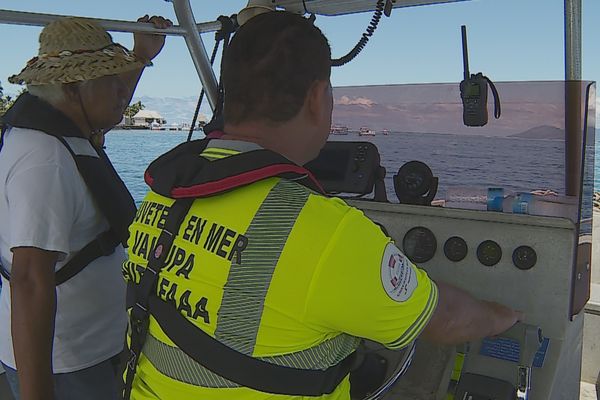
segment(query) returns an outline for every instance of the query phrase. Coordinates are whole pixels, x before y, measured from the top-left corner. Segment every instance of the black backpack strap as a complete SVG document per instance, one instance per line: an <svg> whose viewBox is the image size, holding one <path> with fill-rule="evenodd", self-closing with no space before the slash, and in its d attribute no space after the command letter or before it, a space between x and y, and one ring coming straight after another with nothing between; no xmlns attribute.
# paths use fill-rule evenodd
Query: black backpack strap
<svg viewBox="0 0 600 400"><path fill-rule="evenodd" d="M1 151L4 144L4 138L5 134L8 129L8 125L7 125L3 124L5 125L0 125L0 151Z"/></svg>
<svg viewBox="0 0 600 400"><path fill-rule="evenodd" d="M159 274L163 267L179 229L194 200L190 198L175 201L171 207L163 228L152 251L146 268L135 288L135 303L130 312L130 358L127 364L123 400L129 400L139 357L148 333L149 313L149 299L156 291Z"/></svg>
<svg viewBox="0 0 600 400"><path fill-rule="evenodd" d="M0 264L0 275L6 279L6 280L10 281L10 275L6 269L4 268L2 264Z"/></svg>
<svg viewBox="0 0 600 400"><path fill-rule="evenodd" d="M56 286L60 285L74 276L84 269L88 265L98 258L110 255L114 253L116 247L120 245L120 241L114 233L110 229L97 237L81 249L74 257L55 273L55 281Z"/></svg>
<svg viewBox="0 0 600 400"><path fill-rule="evenodd" d="M222 343L196 327L183 316L170 304L153 295L149 300L150 312L167 336L187 355L201 365L220 376L243 386L264 392L277 394L301 396L319 396L333 392L344 378L350 373L355 361L355 353L350 354L341 362L325 370L318 370L300 369L273 364L244 354L233 349Z"/></svg>
<svg viewBox="0 0 600 400"><path fill-rule="evenodd" d="M115 249L121 242L113 232L110 230L101 234L82 248L76 255L59 270L55 274L55 284L58 286L74 276L82 270L89 264L100 257L107 256L113 253ZM5 134L9 126L5 124L1 126L0 135L0 152L4 142ZM0 263L0 273L5 279L10 280L10 274ZM72 149L61 140L69 150L72 154Z"/></svg>
<svg viewBox="0 0 600 400"><path fill-rule="evenodd" d="M120 241L113 232L110 230L101 234L82 248L77 254L55 273L55 285L58 286L71 278L83 270L88 265L97 259L114 253L116 247L120 245ZM0 264L0 274L6 279L10 281L10 275L6 269Z"/></svg>
<svg viewBox="0 0 600 400"><path fill-rule="evenodd" d="M119 237L123 246L127 247L127 239L129 235L128 228L134 217L136 212L135 204L131 195L115 170L110 161L102 149L95 149L87 139L83 139L84 146L72 147L83 138L55 136L69 152L75 162L77 168L101 213L108 221L114 234Z"/></svg>

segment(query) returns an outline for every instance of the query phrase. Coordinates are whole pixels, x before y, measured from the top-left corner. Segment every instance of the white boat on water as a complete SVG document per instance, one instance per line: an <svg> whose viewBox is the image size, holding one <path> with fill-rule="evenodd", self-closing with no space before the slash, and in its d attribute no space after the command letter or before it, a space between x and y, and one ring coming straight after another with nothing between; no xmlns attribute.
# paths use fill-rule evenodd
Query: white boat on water
<svg viewBox="0 0 600 400"><path fill-rule="evenodd" d="M346 126L335 124L331 126L330 133L332 135L348 135L349 131L349 128Z"/></svg>
<svg viewBox="0 0 600 400"><path fill-rule="evenodd" d="M152 122L151 122L149 126L150 130L155 131L165 130L164 129L164 125L159 123L160 122L154 121Z"/></svg>
<svg viewBox="0 0 600 400"><path fill-rule="evenodd" d="M367 127L361 127L358 132L359 136L375 136L376 134L375 130L372 129Z"/></svg>
<svg viewBox="0 0 600 400"><path fill-rule="evenodd" d="M592 228L584 235L583 229L591 220L572 220L567 218L456 209L371 201L353 201L354 205L387 228L395 242L435 279L456 285L476 297L506 304L525 313L524 321L504 336L473 341L458 349L435 345L420 341L411 367L395 386L389 381L387 399L403 398L417 400L445 399L449 388L465 387L472 391L455 400L477 399L520 400L592 400L600 368L600 248L597 238L592 240ZM565 131L575 138L584 130L577 124L587 113L583 96L594 91L593 84L581 81L581 0L565 0L565 43L555 43L565 48L565 78L556 91L563 100L562 109ZM221 26L212 16L205 16L209 21L197 24L192 14L190 0L171 0L180 24L166 30L167 34L185 37L193 61L212 109L218 102L218 82L210 65L200 33L213 32ZM266 0L258 3L264 7L276 6L298 12L305 10L320 15L337 15L360 12L373 12L376 1L358 0L342 0L336 1ZM571 162L564 165L567 184L573 193L583 186L582 154L572 149L582 149L582 141L565 143L564 157ZM0 10L0 23L42 25L58 16ZM112 31L150 31L146 25L127 21L104 19L101 25ZM393 11L389 23L402 23L394 18L395 8L438 3L452 3L454 0L397 0L386 2ZM378 348L373 351L380 354L388 374L396 375L397 353ZM12 400L0 371L0 399ZM528 18L531 24L550 23L544 13ZM539 346L539 335L527 336L532 327L540 327L544 339ZM359 132L359 136L375 136L374 130L364 126ZM600 215L596 214L594 232L600 230ZM374 399L384 398L385 392L374 391ZM534 357L535 364L525 359L524 353ZM527 104L546 102L539 97ZM567 82L582 83L574 89ZM450 132L454 126L449 123L445 128ZM458 82L453 87L458 97ZM460 98L456 97L453 104L460 104ZM507 20L505 29L513 29ZM460 7L470 7L466 0ZM530 159L538 155L532 151Z"/></svg>

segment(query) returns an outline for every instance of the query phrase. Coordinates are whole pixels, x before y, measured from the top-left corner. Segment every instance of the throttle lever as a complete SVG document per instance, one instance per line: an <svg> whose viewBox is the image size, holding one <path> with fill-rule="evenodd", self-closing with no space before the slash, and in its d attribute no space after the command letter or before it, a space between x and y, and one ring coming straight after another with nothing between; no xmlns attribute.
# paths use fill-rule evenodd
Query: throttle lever
<svg viewBox="0 0 600 400"><path fill-rule="evenodd" d="M517 323L501 336L512 338L518 341L520 345L520 353L517 380L517 400L527 400L531 389L531 378L533 365L536 354L544 339L541 328L537 326L521 323Z"/></svg>

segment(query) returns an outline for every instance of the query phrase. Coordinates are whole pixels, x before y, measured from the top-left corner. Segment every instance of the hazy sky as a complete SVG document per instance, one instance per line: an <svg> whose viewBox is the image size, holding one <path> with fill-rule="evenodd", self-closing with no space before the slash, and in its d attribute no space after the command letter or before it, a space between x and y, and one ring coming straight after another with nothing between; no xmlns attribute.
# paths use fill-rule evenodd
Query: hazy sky
<svg viewBox="0 0 600 400"><path fill-rule="evenodd" d="M391 17L382 19L380 26L363 53L349 65L334 69L332 80L335 86L374 84L431 82L459 82L462 78L462 61L460 35L460 24L468 25L471 72L481 71L496 81L529 80L561 80L564 75L563 0L472 0L451 4L395 9ZM163 15L175 20L171 4L162 0L105 0L101 1L81 0L3 0L0 7L7 9L130 20L146 13ZM170 37L162 53L155 61L155 67L146 70L135 95L179 97L198 95L200 84L182 38ZM19 88L8 83L6 78L20 70L28 59L37 53L37 37L41 28L6 25L0 25L0 82L7 93L15 93ZM591 80L600 80L600 23L600 0L583 0L583 78ZM345 54L359 38L371 18L371 13L335 17L317 17L317 23L328 37L335 57ZM228 15L237 12L246 2L238 0L192 0L197 21L213 20L220 14ZM115 39L130 47L132 42L130 34L113 34ZM204 39L209 53L214 43L214 34L205 34Z"/></svg>

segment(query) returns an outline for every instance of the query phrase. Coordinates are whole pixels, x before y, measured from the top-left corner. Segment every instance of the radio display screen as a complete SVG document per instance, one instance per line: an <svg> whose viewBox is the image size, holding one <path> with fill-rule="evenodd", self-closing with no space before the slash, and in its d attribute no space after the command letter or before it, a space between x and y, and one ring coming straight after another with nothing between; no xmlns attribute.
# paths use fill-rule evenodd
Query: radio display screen
<svg viewBox="0 0 600 400"><path fill-rule="evenodd" d="M317 180L322 181L342 181L346 178L347 167L351 154L349 150L339 149L330 149L324 148L316 159L306 164L306 168L311 171Z"/></svg>

